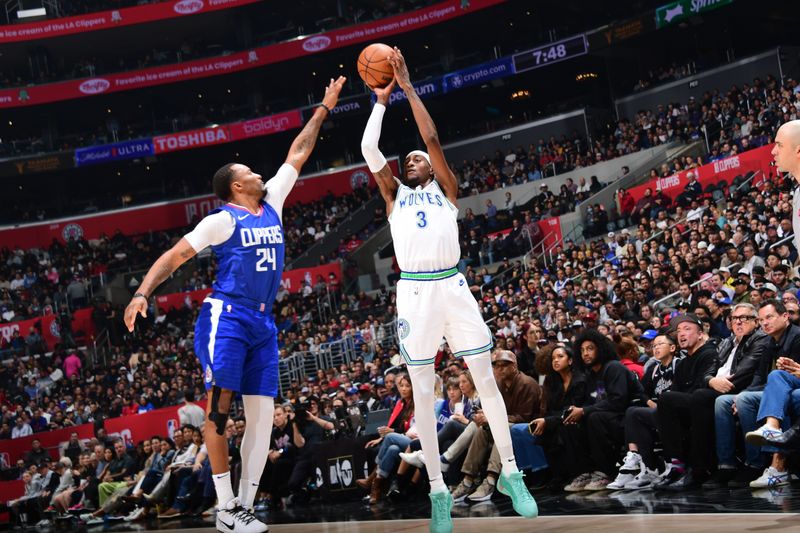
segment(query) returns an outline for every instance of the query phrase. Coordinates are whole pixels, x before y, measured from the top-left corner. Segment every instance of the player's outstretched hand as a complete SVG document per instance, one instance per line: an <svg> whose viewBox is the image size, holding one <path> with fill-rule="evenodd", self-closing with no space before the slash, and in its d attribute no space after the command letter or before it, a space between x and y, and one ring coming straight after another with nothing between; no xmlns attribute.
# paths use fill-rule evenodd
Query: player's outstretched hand
<svg viewBox="0 0 800 533"><path fill-rule="evenodd" d="M413 88L407 66L404 58L399 48L395 46L387 59L392 66L395 74L395 79L400 87L405 91Z"/></svg>
<svg viewBox="0 0 800 533"><path fill-rule="evenodd" d="M339 95L343 87L346 80L345 76L340 76L335 80L331 78L329 85L326 87L324 96L322 102L329 109L333 109L337 104Z"/></svg>
<svg viewBox="0 0 800 533"><path fill-rule="evenodd" d="M395 77L390 84L385 87L381 88L374 88L373 90L376 95L377 99L377 103L387 106L392 92L398 83Z"/></svg>
<svg viewBox="0 0 800 533"><path fill-rule="evenodd" d="M147 300L142 297L135 297L130 302L126 308L124 314L124 322L130 333L133 332L136 315L139 314L146 319L147 313Z"/></svg>

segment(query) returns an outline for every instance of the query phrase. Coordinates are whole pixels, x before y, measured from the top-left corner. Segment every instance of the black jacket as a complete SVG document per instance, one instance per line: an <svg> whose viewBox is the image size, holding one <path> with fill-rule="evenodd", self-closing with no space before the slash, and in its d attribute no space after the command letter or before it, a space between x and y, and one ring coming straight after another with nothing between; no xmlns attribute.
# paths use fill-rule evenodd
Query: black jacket
<svg viewBox="0 0 800 533"><path fill-rule="evenodd" d="M730 373L733 377L731 379L735 389L729 393L735 394L750 386L764 355L771 351L772 339L760 329L756 329L752 334L743 338L732 362ZM704 383L707 388L711 379L715 377L718 369L724 365L734 347L735 336L731 336L720 343L717 350L717 364L715 369L709 368L704 377Z"/></svg>
<svg viewBox="0 0 800 533"><path fill-rule="evenodd" d="M523 346L517 353L518 367L519 371L537 380L539 376L535 366L537 351L530 348L525 341L523 342Z"/></svg>
<svg viewBox="0 0 800 533"><path fill-rule="evenodd" d="M717 350L713 344L706 342L691 355L685 355L678 365L676 369L671 391L690 393L706 386L704 379L707 374L711 373L715 373L718 367L717 354Z"/></svg>
<svg viewBox="0 0 800 533"><path fill-rule="evenodd" d="M762 356L760 363L751 383L746 390L751 391L763 391L766 384L768 374L775 369L777 358L782 357L788 357L800 363L800 327L792 324L791 323L777 343L769 336L769 347Z"/></svg>
<svg viewBox="0 0 800 533"><path fill-rule="evenodd" d="M566 391L564 391L562 378L559 373L553 372L548 374L544 382L544 400L546 405L545 420L545 428L550 429L559 425L562 423L562 415L564 409L571 406L582 407L587 403L588 398L587 381L585 375L581 370L573 370L570 383Z"/></svg>
<svg viewBox="0 0 800 533"><path fill-rule="evenodd" d="M586 415L598 411L606 411L624 413L629 406L643 397L644 392L640 383L634 374L617 360L612 360L605 363L597 373L589 371L587 377L587 384L590 404L583 408Z"/></svg>

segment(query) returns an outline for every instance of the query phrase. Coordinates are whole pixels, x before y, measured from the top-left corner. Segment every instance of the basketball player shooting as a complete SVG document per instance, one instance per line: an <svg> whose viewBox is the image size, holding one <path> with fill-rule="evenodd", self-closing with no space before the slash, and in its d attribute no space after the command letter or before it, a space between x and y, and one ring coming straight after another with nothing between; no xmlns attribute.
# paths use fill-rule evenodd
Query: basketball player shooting
<svg viewBox="0 0 800 533"><path fill-rule="evenodd" d="M460 255L457 220L457 180L447 164L434 122L413 87L403 54L395 47L387 56L396 77L386 88L373 88L377 98L362 139L362 153L377 182L387 206L387 213L401 276L397 284L397 301L399 344L413 383L416 423L431 487L432 516L430 530L435 533L451 532L453 525L450 513L453 501L442 477L434 411L434 361L441 339L445 337L454 355L465 359L471 371L502 462L502 469L498 481L498 491L511 497L516 512L528 518L538 515L537 504L527 489L514 458L506 408L494 378L490 360L492 338L463 276L456 268ZM395 83L405 92L427 152L415 149L404 160L405 178L395 178L378 146L383 116Z"/></svg>
<svg viewBox="0 0 800 533"><path fill-rule="evenodd" d="M284 237L281 218L283 204L294 185L303 165L310 157L324 118L336 104L346 78L340 77L327 86L322 103L291 145L286 161L266 184L259 175L243 164L231 163L220 168L213 177L214 193L227 204L214 210L174 246L160 257L150 269L125 311L124 322L132 333L137 313L146 317L148 299L156 288L181 265L208 246L212 246L218 262L213 291L204 301L195 326L195 350L204 372L206 389L210 391L204 433L217 496L216 528L225 533L263 533L269 528L253 515L253 502L267 459L273 422L274 398L278 391L278 360L277 331L273 316L273 304L282 276L284 257ZM247 426L241 446L242 472L238 497L233 494L228 461L228 449L224 433L233 397L236 392L242 393Z"/></svg>

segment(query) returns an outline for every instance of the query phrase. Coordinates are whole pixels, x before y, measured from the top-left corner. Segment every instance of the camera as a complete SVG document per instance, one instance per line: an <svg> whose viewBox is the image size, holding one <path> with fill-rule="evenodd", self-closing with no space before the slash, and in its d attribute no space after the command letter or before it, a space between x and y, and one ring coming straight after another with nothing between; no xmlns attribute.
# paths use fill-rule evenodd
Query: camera
<svg viewBox="0 0 800 533"><path fill-rule="evenodd" d="M310 402L304 402L298 403L295 407L295 422L302 426L309 420Z"/></svg>

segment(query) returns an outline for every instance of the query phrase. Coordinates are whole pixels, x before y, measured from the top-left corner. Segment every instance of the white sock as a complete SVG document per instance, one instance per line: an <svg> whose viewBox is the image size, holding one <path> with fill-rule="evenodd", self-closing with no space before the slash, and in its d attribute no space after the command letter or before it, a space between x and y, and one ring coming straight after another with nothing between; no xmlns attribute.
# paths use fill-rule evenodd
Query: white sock
<svg viewBox="0 0 800 533"><path fill-rule="evenodd" d="M424 365L416 366L408 365L408 371L412 382L415 411L415 425L421 444L432 493L446 488L443 481L437 435L436 422L434 411L434 398L435 374L433 365Z"/></svg>
<svg viewBox="0 0 800 533"><path fill-rule="evenodd" d="M493 438L500 457L503 473L507 475L518 472L513 450L506 407L498 388L491 367L490 352L486 351L478 355L465 357L481 401L481 406L490 426Z"/></svg>
<svg viewBox="0 0 800 533"><path fill-rule="evenodd" d="M235 498L233 492L231 481L230 473L229 471L224 473L212 475L218 500L218 509L223 509L227 508L227 504Z"/></svg>
<svg viewBox="0 0 800 533"><path fill-rule="evenodd" d="M239 499L242 506L248 509L252 509L260 480L266 464L270 443L274 412L274 399L270 397L253 395L243 395L244 413L246 421L246 427L241 446L242 468L242 475L239 486Z"/></svg>
<svg viewBox="0 0 800 533"><path fill-rule="evenodd" d="M244 508L252 509L256 495L257 495L260 479L254 482L250 480L242 478L240 480L238 497Z"/></svg>

